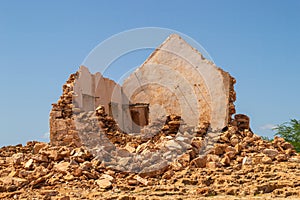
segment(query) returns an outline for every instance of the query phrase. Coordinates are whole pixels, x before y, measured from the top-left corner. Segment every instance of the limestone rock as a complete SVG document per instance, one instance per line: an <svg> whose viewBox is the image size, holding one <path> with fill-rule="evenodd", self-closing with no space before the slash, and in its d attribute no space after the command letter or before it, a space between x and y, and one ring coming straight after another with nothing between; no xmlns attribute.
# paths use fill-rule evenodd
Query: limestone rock
<svg viewBox="0 0 300 200"><path fill-rule="evenodd" d="M207 156L200 156L196 158L191 161L191 166L193 166L199 168L204 168L206 165L207 160Z"/></svg>
<svg viewBox="0 0 300 200"><path fill-rule="evenodd" d="M12 162L17 165L21 164L21 163L24 159L24 154L22 153L15 153L17 154L13 154L11 158L12 158Z"/></svg>
<svg viewBox="0 0 300 200"><path fill-rule="evenodd" d="M138 174L136 177L135 175L135 179L139 182L146 186L149 184L148 180L139 176Z"/></svg>
<svg viewBox="0 0 300 200"><path fill-rule="evenodd" d="M230 164L230 160L229 156L225 155L221 160L220 163L224 166L229 166Z"/></svg>
<svg viewBox="0 0 300 200"><path fill-rule="evenodd" d="M100 179L95 181L98 186L103 189L111 189L112 188L112 184L110 180L108 179Z"/></svg>
<svg viewBox="0 0 300 200"><path fill-rule="evenodd" d="M287 161L288 160L288 156L285 154L279 154L275 157L276 159L276 160L280 162Z"/></svg>
<svg viewBox="0 0 300 200"><path fill-rule="evenodd" d="M67 162L61 162L59 163L54 165L53 169L59 172L65 173L66 174L70 164Z"/></svg>
<svg viewBox="0 0 300 200"><path fill-rule="evenodd" d="M24 168L28 170L33 168L33 161L34 163L33 159L29 159L24 165Z"/></svg>
<svg viewBox="0 0 300 200"><path fill-rule="evenodd" d="M173 140L170 140L166 142L165 145L168 149L173 150L179 149L180 150L182 148L177 142Z"/></svg>
<svg viewBox="0 0 300 200"><path fill-rule="evenodd" d="M262 163L267 164L271 164L272 162L272 158L271 158L267 156L266 156L262 158Z"/></svg>
<svg viewBox="0 0 300 200"><path fill-rule="evenodd" d="M33 153L35 154L39 153L40 149L45 148L43 147L47 146L47 143L36 143L33 148Z"/></svg>
<svg viewBox="0 0 300 200"><path fill-rule="evenodd" d="M275 149L265 149L264 148L263 153L272 159L273 159L278 155L278 151Z"/></svg>

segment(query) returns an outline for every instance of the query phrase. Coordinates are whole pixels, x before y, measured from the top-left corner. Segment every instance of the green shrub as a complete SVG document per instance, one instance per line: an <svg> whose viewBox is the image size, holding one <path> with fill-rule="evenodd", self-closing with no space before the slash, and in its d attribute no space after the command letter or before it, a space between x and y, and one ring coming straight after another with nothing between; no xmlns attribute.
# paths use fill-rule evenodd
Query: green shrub
<svg viewBox="0 0 300 200"><path fill-rule="evenodd" d="M289 142L294 146L296 151L299 152L300 152L300 120L292 119L289 121L277 126L277 127L272 130L274 130L277 132L274 134L283 138L288 142Z"/></svg>

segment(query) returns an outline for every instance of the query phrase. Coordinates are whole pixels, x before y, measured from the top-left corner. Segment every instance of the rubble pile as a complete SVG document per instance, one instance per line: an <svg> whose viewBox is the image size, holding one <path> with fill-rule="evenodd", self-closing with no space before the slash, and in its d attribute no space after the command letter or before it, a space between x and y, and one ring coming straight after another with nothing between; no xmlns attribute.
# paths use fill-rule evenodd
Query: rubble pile
<svg viewBox="0 0 300 200"><path fill-rule="evenodd" d="M224 128L222 133L208 131L209 124L205 123L201 126L196 128L188 127L179 116L172 115L167 117L163 125L163 120L159 120L144 128L141 135L136 136L132 136L121 131L114 119L106 114L103 106L99 106L95 112L84 113L78 117L79 121L83 122L83 128L79 130L80 136L83 135L87 138L81 140L91 149L95 149L94 155L97 155L106 153L102 160L111 160L107 163L118 165L120 160L126 159L126 167L133 163L137 170L128 169L120 169L120 171L140 171L142 167L138 167L134 156L138 155L142 161L147 161L149 167L161 163L162 167L165 163L171 164L175 159L179 161L177 165L180 169L187 167L187 163L196 167L213 167L230 166L241 167L242 164L257 164L261 163L268 164L275 162L286 161L296 154L293 146L282 138L277 137L271 142L262 140L260 136L254 134L249 127L249 116L238 114L228 127ZM97 121L101 126L92 131L92 127L97 127ZM112 154L117 155L114 161L112 161ZM95 137L91 137L94 133Z"/></svg>
<svg viewBox="0 0 300 200"><path fill-rule="evenodd" d="M78 147L73 143L65 146L54 146L50 144L37 142L28 142L26 146L21 145L4 147L0 148L0 198L25 199L29 198L58 199L79 199L83 198L92 199L98 198L131 199L144 199L146 194L150 199L156 196L183 197L193 199L203 196L226 195L238 195L242 196L262 194L269 194L273 197L284 197L289 196L300 197L300 157L295 151L292 145L281 138L277 137L271 142L263 140L249 129L249 118L244 115L237 115L234 121L220 133L210 133L207 129L207 124L195 129L185 126L179 116L169 116L160 133L144 142L140 137L128 136L124 139L127 143L117 143L126 135L111 127L99 133L104 134L101 138L107 141L99 144L95 148L98 152L84 146ZM105 119L105 114L100 115L102 108L84 116L99 123ZM182 128L177 126L178 131L175 135L170 125L183 124ZM103 127L116 123L108 120ZM133 170L132 167L140 167L140 172ZM143 162L139 162L136 155L140 155ZM106 131L112 133L106 137ZM108 155L100 157L100 153ZM101 149L99 145L104 145ZM112 157L113 153L117 157Z"/></svg>
<svg viewBox="0 0 300 200"><path fill-rule="evenodd" d="M72 74L63 87L63 94L57 103L53 105L50 115L51 143L29 142L25 146L19 145L0 148L0 199L59 199L63 200L74 199L142 199L172 198L195 199L207 196L215 196L219 198L229 199L228 195L244 197L267 194L267 197L300 197L300 156L295 151L293 146L282 138L276 137L272 142L266 141L251 131L249 119L246 115L237 114L220 132L212 131L209 122L202 122L198 127L188 126L180 116L170 115L156 119L142 129L138 135L124 132L120 129L117 122L107 114L103 106L99 106L93 111L84 111L75 106L73 100L74 82L78 74ZM231 90L232 101L235 101L235 93Z"/></svg>
<svg viewBox="0 0 300 200"><path fill-rule="evenodd" d="M192 137L187 131L184 136L175 132L179 130L180 125L184 126L179 116L167 116L166 121L159 119L143 129L143 135L132 135L122 132L113 118L107 115L103 106L99 106L95 112L82 112L74 117L78 128L78 132L83 144L90 149L90 151L100 159L104 161L106 166L120 171L141 172L152 172L157 170L160 171L167 168L169 163L173 162L175 158L192 148L190 144Z"/></svg>

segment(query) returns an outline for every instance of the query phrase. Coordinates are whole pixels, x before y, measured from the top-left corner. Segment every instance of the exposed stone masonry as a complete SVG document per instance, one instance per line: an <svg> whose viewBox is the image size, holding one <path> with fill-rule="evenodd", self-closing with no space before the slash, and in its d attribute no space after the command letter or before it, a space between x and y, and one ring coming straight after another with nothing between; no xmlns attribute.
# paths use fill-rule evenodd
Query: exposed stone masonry
<svg viewBox="0 0 300 200"><path fill-rule="evenodd" d="M235 79L206 59L177 35L171 35L121 86L97 73L92 75L83 65L77 73L71 75L63 87L63 93L56 104L52 104L50 115L50 143L28 142L25 146L19 145L0 148L0 199L55 199L59 200L80 199L116 199L120 200L141 199L198 199L206 197L221 199L272 199L290 197L294 199L300 198L300 156L295 150L293 146L282 138L275 137L273 141L266 141L251 131L249 116L242 114L235 114L235 106L236 94L234 90ZM131 112L130 105L144 105L134 109L136 120L144 120L138 133L134 132L131 120L112 116L113 112L125 108L124 116ZM186 112L181 108L190 109L184 102L183 95L192 99L190 103L198 109L195 113ZM167 80L172 91L156 85L146 86L150 81L157 81L162 84ZM145 91L136 88L137 76ZM164 115L153 115L159 111L163 111ZM148 105L150 109L149 122L147 117ZM176 74L177 81L172 82ZM124 128L123 122L130 128ZM160 69L157 64L163 64ZM143 115L140 119L139 114Z"/></svg>
<svg viewBox="0 0 300 200"><path fill-rule="evenodd" d="M51 144L55 145L62 146L68 145L73 143L76 146L81 146L81 142L76 130L76 126L74 122L73 113L76 113L76 109L73 103L74 90L73 92L74 83L79 74L78 73L71 74L69 78L63 86L63 93L58 102L52 105L52 109L50 113L50 119L49 117L50 127L50 138Z"/></svg>

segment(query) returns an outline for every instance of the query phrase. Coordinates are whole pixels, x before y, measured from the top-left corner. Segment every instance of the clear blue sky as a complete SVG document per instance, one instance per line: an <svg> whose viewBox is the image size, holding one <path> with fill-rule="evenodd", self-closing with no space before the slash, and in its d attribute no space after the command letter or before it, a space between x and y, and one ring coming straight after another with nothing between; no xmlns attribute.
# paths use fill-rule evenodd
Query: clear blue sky
<svg viewBox="0 0 300 200"><path fill-rule="evenodd" d="M43 135L48 132L48 117L52 102L56 102L61 94L61 87L71 73L75 72L89 52L99 43L114 34L133 28L153 26L173 29L186 34L198 41L209 53L213 58L216 64L232 74L237 80L236 88L237 94L237 100L236 104L238 112L248 114L251 118L251 126L258 135L271 135L270 126L287 121L291 118L299 118L300 108L299 104L300 44L300 1L293 0L281 1L272 0L224 1L220 0L198 1L161 1L156 0L148 1L75 1L25 1L3 0L0 3L0 57L1 63L0 86L1 95L0 104L0 146L21 143L31 140L46 140Z"/></svg>

